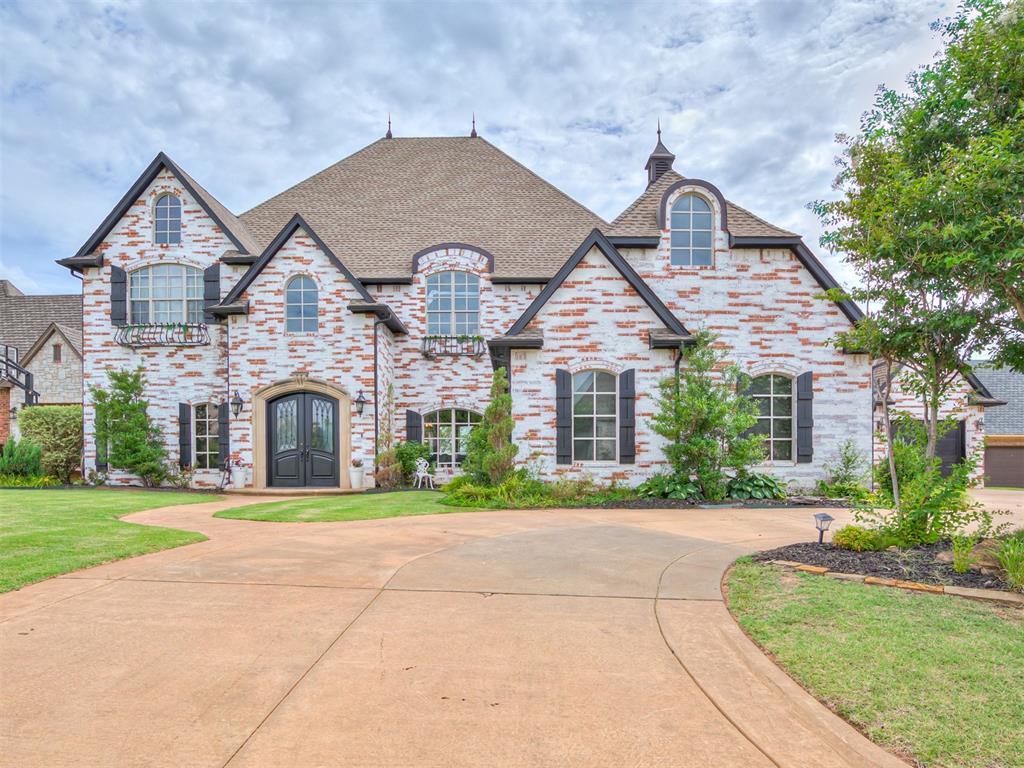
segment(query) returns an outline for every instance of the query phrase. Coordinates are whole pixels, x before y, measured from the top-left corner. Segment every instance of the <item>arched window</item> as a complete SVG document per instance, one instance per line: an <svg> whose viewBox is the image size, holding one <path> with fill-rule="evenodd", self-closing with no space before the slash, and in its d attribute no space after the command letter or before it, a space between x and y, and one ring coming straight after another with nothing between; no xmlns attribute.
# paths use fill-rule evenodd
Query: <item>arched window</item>
<svg viewBox="0 0 1024 768"><path fill-rule="evenodd" d="M768 374L754 378L748 393L759 407L758 421L753 430L756 434L764 434L768 458L772 460L791 461L794 456L794 392L793 379L787 376L778 374Z"/></svg>
<svg viewBox="0 0 1024 768"><path fill-rule="evenodd" d="M156 264L135 270L129 276L130 323L137 324L203 323L203 273L200 269L178 264Z"/></svg>
<svg viewBox="0 0 1024 768"><path fill-rule="evenodd" d="M673 203L671 213L671 264L682 266L708 266L712 264L712 213L709 204L702 198L693 194L686 194L681 196Z"/></svg>
<svg viewBox="0 0 1024 768"><path fill-rule="evenodd" d="M286 331L291 332L316 332L318 328L318 310L317 287L313 280L307 276L299 275L288 281L286 288Z"/></svg>
<svg viewBox="0 0 1024 768"><path fill-rule="evenodd" d="M615 461L617 456L617 376L605 371L584 371L573 374L573 461Z"/></svg>
<svg viewBox="0 0 1024 768"><path fill-rule="evenodd" d="M480 414L464 409L443 409L423 415L423 432L424 442L430 447L433 463L438 467L453 468L459 466L465 457L470 430L482 420Z"/></svg>
<svg viewBox="0 0 1024 768"><path fill-rule="evenodd" d="M179 198L171 194L164 194L157 199L155 206L155 225L154 230L155 244L179 244L181 239L181 204Z"/></svg>
<svg viewBox="0 0 1024 768"><path fill-rule="evenodd" d="M446 336L475 335L479 333L479 277L475 274L462 271L444 271L429 275L426 280L427 294L427 317L428 335Z"/></svg>
<svg viewBox="0 0 1024 768"><path fill-rule="evenodd" d="M217 469L219 465L219 443L218 406L211 403L203 403L194 405L193 412L193 432L194 438L193 457L193 467L200 469Z"/></svg>

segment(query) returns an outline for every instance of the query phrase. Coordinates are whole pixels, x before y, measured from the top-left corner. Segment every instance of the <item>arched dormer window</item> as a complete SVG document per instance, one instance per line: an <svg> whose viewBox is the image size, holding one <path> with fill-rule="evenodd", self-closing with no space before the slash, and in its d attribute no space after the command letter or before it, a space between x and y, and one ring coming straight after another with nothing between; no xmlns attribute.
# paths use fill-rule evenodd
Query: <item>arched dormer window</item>
<svg viewBox="0 0 1024 768"><path fill-rule="evenodd" d="M479 334L479 277L473 273L462 271L443 271L429 275L426 280L427 298L427 333L431 336L470 336Z"/></svg>
<svg viewBox="0 0 1024 768"><path fill-rule="evenodd" d="M157 200L155 206L154 240L156 244L178 244L181 240L181 204L179 198L171 194L163 194Z"/></svg>
<svg viewBox="0 0 1024 768"><path fill-rule="evenodd" d="M705 199L695 194L684 194L675 200L671 209L671 264L679 266L710 266L712 262L712 211Z"/></svg>
<svg viewBox="0 0 1024 768"><path fill-rule="evenodd" d="M300 333L318 332L318 292L316 284L309 276L299 275L290 279L286 285L285 305L286 323L286 331Z"/></svg>

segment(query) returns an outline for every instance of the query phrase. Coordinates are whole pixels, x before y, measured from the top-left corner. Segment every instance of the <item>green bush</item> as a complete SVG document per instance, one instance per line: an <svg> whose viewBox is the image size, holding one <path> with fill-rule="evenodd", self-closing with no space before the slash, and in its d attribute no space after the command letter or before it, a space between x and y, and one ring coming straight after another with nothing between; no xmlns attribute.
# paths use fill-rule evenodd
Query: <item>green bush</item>
<svg viewBox="0 0 1024 768"><path fill-rule="evenodd" d="M466 455L462 463L463 470L478 484L499 485L515 471L515 457L519 448L511 441L514 425L511 413L512 402L508 390L508 380L505 368L499 368L494 372L490 394L491 400L485 411L481 422L470 431Z"/></svg>
<svg viewBox="0 0 1024 768"><path fill-rule="evenodd" d="M495 485L480 484L467 475L456 477L442 488L446 495L443 503L453 506L505 508L534 508L575 507L596 504L633 495L630 489L598 488L590 478L564 478L548 483L531 476L525 468L514 469L502 482Z"/></svg>
<svg viewBox="0 0 1024 768"><path fill-rule="evenodd" d="M401 467L402 481L405 485L411 485L415 475L417 459L422 458L430 462L432 454L430 448L427 444L418 442L397 442L394 447L395 459Z"/></svg>
<svg viewBox="0 0 1024 768"><path fill-rule="evenodd" d="M28 476L8 474L0 474L0 488L41 488L59 485L59 481L53 477L45 475L32 475Z"/></svg>
<svg viewBox="0 0 1024 768"><path fill-rule="evenodd" d="M828 498L851 498L856 500L866 498L869 492L863 483L867 475L868 463L866 459L858 450L853 440L847 439L840 446L834 458L825 462L824 469L827 478L818 482L817 489L820 494Z"/></svg>
<svg viewBox="0 0 1024 768"><path fill-rule="evenodd" d="M700 488L695 482L669 474L659 474L651 477L637 486L636 491L638 496L646 498L661 498L687 500L701 500L703 496Z"/></svg>
<svg viewBox="0 0 1024 768"><path fill-rule="evenodd" d="M955 535L951 537L952 552L953 558L952 564L953 568L956 573L966 573L976 559L972 551L979 538L975 535Z"/></svg>
<svg viewBox="0 0 1024 768"><path fill-rule="evenodd" d="M40 446L26 439L19 441L12 438L7 441L0 453L0 474L13 476L28 477L37 476L42 474L41 454L42 450Z"/></svg>
<svg viewBox="0 0 1024 768"><path fill-rule="evenodd" d="M786 495L786 484L769 475L760 473L741 473L730 480L727 486L727 498L744 500L753 499L763 500L770 499L784 499Z"/></svg>
<svg viewBox="0 0 1024 768"><path fill-rule="evenodd" d="M96 440L101 452L105 449L107 463L112 468L125 470L137 476L149 487L159 486L168 476L167 455L160 428L150 420L147 401L144 397L145 387L143 372L140 368L136 370L108 370L109 390L97 387L91 389L95 410Z"/></svg>
<svg viewBox="0 0 1024 768"><path fill-rule="evenodd" d="M56 476L62 484L69 484L73 473L80 469L83 444L82 407L77 405L47 405L26 407L19 414L19 425L24 437L39 445L42 450L42 469L47 474Z"/></svg>
<svg viewBox="0 0 1024 768"><path fill-rule="evenodd" d="M1003 577L1010 588L1016 591L1024 591L1024 529L1015 535L1009 536L1003 540L996 556L1004 571Z"/></svg>
<svg viewBox="0 0 1024 768"><path fill-rule="evenodd" d="M893 545L893 539L882 531L857 525L848 525L836 531L833 535L832 543L839 548L860 552L867 551L879 551Z"/></svg>

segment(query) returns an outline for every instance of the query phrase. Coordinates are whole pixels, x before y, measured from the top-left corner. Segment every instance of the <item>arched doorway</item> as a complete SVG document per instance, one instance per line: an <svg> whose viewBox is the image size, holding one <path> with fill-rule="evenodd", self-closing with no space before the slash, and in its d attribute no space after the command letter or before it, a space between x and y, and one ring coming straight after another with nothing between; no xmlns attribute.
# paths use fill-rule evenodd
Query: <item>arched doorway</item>
<svg viewBox="0 0 1024 768"><path fill-rule="evenodd" d="M299 391L277 397L267 402L268 452L268 485L272 487L337 487L339 483L339 408L337 399L320 393Z"/></svg>

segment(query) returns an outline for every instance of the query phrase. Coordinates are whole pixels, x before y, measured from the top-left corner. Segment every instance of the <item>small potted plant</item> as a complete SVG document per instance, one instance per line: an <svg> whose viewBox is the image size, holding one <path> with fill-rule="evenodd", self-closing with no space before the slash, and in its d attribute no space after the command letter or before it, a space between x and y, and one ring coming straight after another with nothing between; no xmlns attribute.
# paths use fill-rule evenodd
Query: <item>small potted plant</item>
<svg viewBox="0 0 1024 768"><path fill-rule="evenodd" d="M364 476L363 460L357 457L352 459L349 471L351 489L358 490L362 488Z"/></svg>

